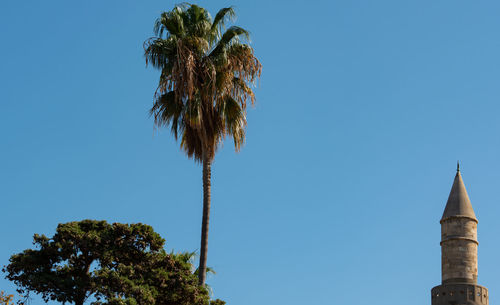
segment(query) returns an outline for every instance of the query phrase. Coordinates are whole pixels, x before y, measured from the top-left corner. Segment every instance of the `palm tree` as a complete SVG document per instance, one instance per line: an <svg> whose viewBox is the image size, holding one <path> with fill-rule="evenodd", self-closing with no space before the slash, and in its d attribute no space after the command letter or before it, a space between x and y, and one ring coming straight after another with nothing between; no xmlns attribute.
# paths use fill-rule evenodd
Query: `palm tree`
<svg viewBox="0 0 500 305"><path fill-rule="evenodd" d="M211 202L211 165L218 147L227 135L234 139L235 150L239 151L245 139L246 115L246 107L248 102L254 105L255 97L251 88L260 76L262 67L249 43L249 33L241 27L231 26L226 30L225 23L236 16L233 7L220 9L213 20L207 10L196 5L183 4L177 6L171 11L162 13L155 23L154 30L155 36L145 41L144 45L146 62L161 71L158 87L154 97L154 103L150 111L156 127L169 127L176 139L181 138L180 146L188 156L203 165L203 211L199 271L199 285L205 285L210 206Z"/></svg>

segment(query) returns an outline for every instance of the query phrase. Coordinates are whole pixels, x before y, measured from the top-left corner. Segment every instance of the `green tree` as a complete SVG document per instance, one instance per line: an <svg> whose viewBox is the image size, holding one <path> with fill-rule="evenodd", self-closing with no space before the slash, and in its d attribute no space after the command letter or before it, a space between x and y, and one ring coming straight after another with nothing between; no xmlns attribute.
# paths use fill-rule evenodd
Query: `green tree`
<svg viewBox="0 0 500 305"><path fill-rule="evenodd" d="M159 82L151 112L156 127L169 126L176 139L181 138L180 145L187 155L203 165L203 211L199 271L199 285L205 285L209 221L211 198L211 166L217 149L227 135L233 138L236 151L238 152L245 139L246 115L247 102L254 103L255 97L251 87L260 76L261 64L254 55L254 51L248 43L249 33L241 27L231 26L226 30L224 23L235 16L233 8L222 8L212 20L208 11L196 5L185 4L177 6L171 11L162 13L155 23L154 31L155 35L144 43L146 62L161 71Z"/></svg>
<svg viewBox="0 0 500 305"><path fill-rule="evenodd" d="M29 298L30 292L39 293L46 302L51 301L81 305L92 296L95 304L193 305L209 305L208 291L197 284L197 277L192 271L192 266L187 258L188 254L167 254L163 249L164 239L149 226L142 224L109 224L104 221L84 220L84 221L59 224L53 237L49 238L43 235L34 234L34 243L37 249L29 249L11 256L10 263L2 270L7 273L6 278L12 281L18 286L18 290L25 298Z"/></svg>
<svg viewBox="0 0 500 305"><path fill-rule="evenodd" d="M182 253L178 254L161 252L156 254L150 255L148 259L143 260L139 268L138 265L122 264L116 268L112 269L104 269L99 271L99 277L104 280L99 285L105 288L101 291L109 305L155 304L162 305L224 305L225 302L218 300L209 301L209 297L207 289L198 285L196 276L191 259L194 253Z"/></svg>

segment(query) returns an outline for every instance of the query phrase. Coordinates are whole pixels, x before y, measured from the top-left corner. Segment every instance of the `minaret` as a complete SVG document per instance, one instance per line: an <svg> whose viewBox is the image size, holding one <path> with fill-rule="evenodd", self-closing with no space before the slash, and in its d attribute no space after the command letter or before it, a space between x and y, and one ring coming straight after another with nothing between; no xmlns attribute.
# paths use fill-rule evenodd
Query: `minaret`
<svg viewBox="0 0 500 305"><path fill-rule="evenodd" d="M459 166L457 163L457 172L453 184L441 221L441 237L442 267L442 285L434 287L431 292L432 298L432 305L477 305L481 304L485 305L489 304L488 299L488 292L487 288L477 285L477 279L478 271L477 264L478 258L477 251L478 247L477 234L477 225L478 221L474 212L461 176Z"/></svg>

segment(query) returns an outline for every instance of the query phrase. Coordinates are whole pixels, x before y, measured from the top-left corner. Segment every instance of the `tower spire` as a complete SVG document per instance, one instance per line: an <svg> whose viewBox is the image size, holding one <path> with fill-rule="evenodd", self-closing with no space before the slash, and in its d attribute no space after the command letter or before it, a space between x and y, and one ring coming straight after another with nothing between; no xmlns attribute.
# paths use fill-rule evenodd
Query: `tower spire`
<svg viewBox="0 0 500 305"><path fill-rule="evenodd" d="M474 212L462 178L459 167L459 163L457 163L457 171L448 199L441 221L451 217L468 217L473 219L477 219Z"/></svg>

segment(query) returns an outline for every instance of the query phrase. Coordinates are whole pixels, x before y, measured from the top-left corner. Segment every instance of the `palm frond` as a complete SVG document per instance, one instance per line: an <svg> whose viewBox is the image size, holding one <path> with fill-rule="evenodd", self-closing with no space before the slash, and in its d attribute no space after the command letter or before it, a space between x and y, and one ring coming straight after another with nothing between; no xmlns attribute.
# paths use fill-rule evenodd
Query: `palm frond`
<svg viewBox="0 0 500 305"><path fill-rule="evenodd" d="M153 37L149 39L144 42L144 55L146 59L146 65L150 64L154 67L160 69L164 67L168 62L173 60L175 56L177 49L177 39L174 37L170 37L167 39Z"/></svg>
<svg viewBox="0 0 500 305"><path fill-rule="evenodd" d="M157 98L150 111L150 115L154 117L154 121L155 125L160 127L165 126L170 124L171 130L177 140L179 132L183 132L184 128L184 124L183 113L184 109L183 104L178 101L175 96L175 92L171 91L161 95Z"/></svg>
<svg viewBox="0 0 500 305"><path fill-rule="evenodd" d="M202 144L201 139L197 130L188 124L186 124L186 127L182 135L180 146L184 151L189 158L193 158L197 162L201 163L203 160L203 153L204 153Z"/></svg>
<svg viewBox="0 0 500 305"><path fill-rule="evenodd" d="M228 50L228 58L231 65L231 70L235 72L235 74L242 79L247 82L254 83L256 79L260 77L262 69L262 65L255 56L253 49L249 45L245 44L238 44L238 43L230 46Z"/></svg>
<svg viewBox="0 0 500 305"><path fill-rule="evenodd" d="M248 42L250 39L250 33L246 30L240 27L236 26L231 26L222 36L219 42L221 44L226 45L230 43L233 39L241 37L245 38Z"/></svg>
<svg viewBox="0 0 500 305"><path fill-rule="evenodd" d="M178 5L171 11L162 13L160 17L155 22L154 28L154 32L157 37L162 37L164 32L167 31L169 35L173 35L176 36L181 37L185 36L185 24L184 22L186 13L185 12L186 8L182 5Z"/></svg>
<svg viewBox="0 0 500 305"><path fill-rule="evenodd" d="M239 102L242 108L245 109L246 107L246 103L249 99L250 101L252 106L254 105L255 101L255 96L252 90L247 84L244 80L238 77L234 77L233 80L233 86L231 94L232 97Z"/></svg>
<svg viewBox="0 0 500 305"><path fill-rule="evenodd" d="M168 18L167 12L163 12L160 16L161 17L157 18L154 24L154 28L153 31L157 37L162 37L164 30L165 30L164 25L166 23L166 19Z"/></svg>
<svg viewBox="0 0 500 305"><path fill-rule="evenodd" d="M206 38L209 32L211 27L212 21L211 17L207 10L199 6L192 4L186 11L186 18L188 26L188 30L189 36L201 37Z"/></svg>
<svg viewBox="0 0 500 305"><path fill-rule="evenodd" d="M213 43L218 39L220 38L221 34L225 29L225 22L228 20L232 21L235 19L236 15L233 5L232 7L223 8L217 13L211 26L211 37L210 42Z"/></svg>
<svg viewBox="0 0 500 305"><path fill-rule="evenodd" d="M208 273L213 274L215 275L216 273L214 269L210 267L207 267L206 269L207 275ZM199 270L197 267L196 270L194 272L195 275L198 275Z"/></svg>
<svg viewBox="0 0 500 305"><path fill-rule="evenodd" d="M236 152L240 150L241 146L244 142L245 138L246 117L245 112L237 101L230 96L223 97L223 102L221 106L221 114L223 121L223 125L225 130L225 134L231 135L233 138Z"/></svg>
<svg viewBox="0 0 500 305"><path fill-rule="evenodd" d="M239 38L242 37L246 39L246 40L250 40L250 33L244 29L240 27L236 26L231 26L230 28L226 30L220 39L217 43L210 55L211 56L217 56L219 52L220 52L229 47L230 47L233 42L239 42Z"/></svg>

